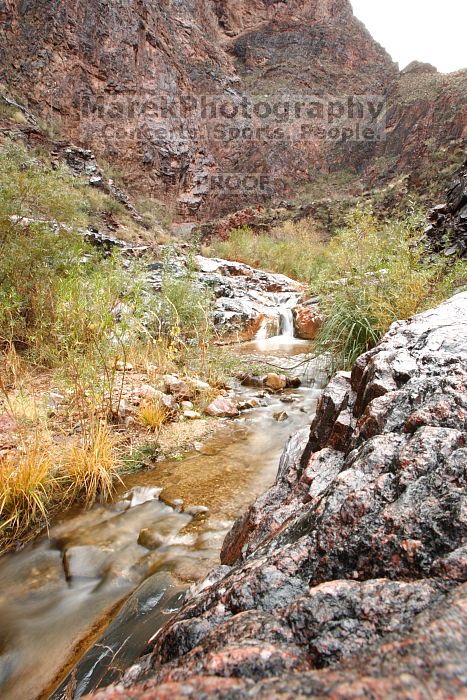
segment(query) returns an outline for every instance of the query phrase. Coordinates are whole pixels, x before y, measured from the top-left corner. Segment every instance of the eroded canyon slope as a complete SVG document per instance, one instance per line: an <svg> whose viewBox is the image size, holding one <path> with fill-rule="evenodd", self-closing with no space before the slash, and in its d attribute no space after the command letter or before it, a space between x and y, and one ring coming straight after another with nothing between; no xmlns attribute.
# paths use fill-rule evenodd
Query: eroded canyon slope
<svg viewBox="0 0 467 700"><path fill-rule="evenodd" d="M179 213L204 219L260 201L292 196L300 183L319 181L336 171L378 186L410 170L414 184L423 187L425 170L438 172L449 166L467 129L467 72L443 76L418 63L401 75L388 54L373 39L353 13L349 0L312 0L287 2L266 0L132 0L118 1L0 0L0 81L44 118L58 124L64 137L92 150L122 171L127 186L135 194L149 194L177 204ZM305 118L295 104L329 95L342 101L349 119L348 97L357 96L381 100L374 120L375 137L343 140L328 132L340 119L330 118L326 101L324 117ZM267 177L254 187L220 187L213 177L235 173ZM261 110L243 116L242 105L260 102L274 113L266 118ZM235 120L218 112L224 104L227 115L240 110Z"/></svg>

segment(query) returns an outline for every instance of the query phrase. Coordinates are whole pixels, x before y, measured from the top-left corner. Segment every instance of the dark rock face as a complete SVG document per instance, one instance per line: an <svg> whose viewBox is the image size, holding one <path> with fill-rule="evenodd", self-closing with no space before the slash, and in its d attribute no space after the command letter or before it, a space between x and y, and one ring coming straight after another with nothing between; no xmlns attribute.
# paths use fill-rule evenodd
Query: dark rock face
<svg viewBox="0 0 467 700"><path fill-rule="evenodd" d="M432 209L429 216L430 224L425 232L435 253L443 252L447 255L459 256L463 258L467 258L467 160L455 175L448 191L447 202Z"/></svg>
<svg viewBox="0 0 467 700"><path fill-rule="evenodd" d="M311 430L294 435L283 456L275 485L240 519L224 543L223 566L189 596L182 610L155 640L153 652L127 673L120 684L96 693L95 700L187 698L398 698L461 698L466 672L467 574L465 470L467 463L467 294L463 292L431 311L394 325L378 347L359 358L351 374L337 374L323 394Z"/></svg>

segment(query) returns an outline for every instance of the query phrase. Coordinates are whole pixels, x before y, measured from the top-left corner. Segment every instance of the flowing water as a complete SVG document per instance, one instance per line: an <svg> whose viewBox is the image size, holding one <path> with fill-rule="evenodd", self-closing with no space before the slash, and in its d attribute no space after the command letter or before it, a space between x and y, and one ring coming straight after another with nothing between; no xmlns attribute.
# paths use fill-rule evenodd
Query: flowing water
<svg viewBox="0 0 467 700"><path fill-rule="evenodd" d="M287 338L294 338L294 322L292 308L284 307L279 310L280 320L280 337Z"/></svg>
<svg viewBox="0 0 467 700"><path fill-rule="evenodd" d="M0 695L3 700L77 697L118 677L122 668L131 664L144 651L148 640L180 607L185 589L205 576L210 569L218 565L222 540L236 518L273 483L282 451L290 434L310 423L319 393L321 376L316 364L304 362L308 343L294 339L290 329L291 310L280 309L282 336L262 339L238 347L239 354L260 356L269 363L294 369L294 373L305 378L303 387L272 396L257 389L235 388L242 399L256 398L259 405L235 421L224 421L214 435L181 460L165 460L149 471L141 471L126 478L113 503L95 506L91 511L64 515L51 529L47 537L17 553L6 556L0 562ZM54 691L73 666L77 665L59 689ZM276 417L285 411L288 419L278 423ZM150 541L138 538L142 529Z"/></svg>

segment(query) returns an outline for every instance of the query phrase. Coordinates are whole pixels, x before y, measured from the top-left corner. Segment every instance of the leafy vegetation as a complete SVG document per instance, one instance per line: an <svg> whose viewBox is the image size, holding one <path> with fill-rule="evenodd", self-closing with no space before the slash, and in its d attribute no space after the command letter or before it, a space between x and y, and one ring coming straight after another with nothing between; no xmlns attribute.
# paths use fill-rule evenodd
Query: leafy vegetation
<svg viewBox="0 0 467 700"><path fill-rule="evenodd" d="M421 214L413 211L403 219L380 223L369 210L355 209L349 217L346 228L338 232L328 245L312 287L320 296L324 322L318 341L318 349L331 351L335 367L349 369L359 355L374 346L395 320L407 318L416 313L440 302L467 282L466 263L453 264L446 259L428 257L422 233L424 223Z"/></svg>
<svg viewBox="0 0 467 700"><path fill-rule="evenodd" d="M80 231L101 214L119 214L120 208L111 198L90 188L63 167L51 167L46 153L32 153L14 142L0 147L0 412L17 425L18 448L0 455L0 548L22 540L47 522L50 513L79 499L88 505L111 494L124 463L114 424L120 422L120 408L127 363L158 382L163 373L177 371L211 372L209 345L213 335L209 319L211 295L197 286L190 270L181 275L173 274L170 259L165 262L161 295L150 294L145 287L145 263L122 261L119 255L106 256L86 243ZM38 380L56 388L67 407L60 426L62 447L59 451L51 438L51 421L55 412L41 388L37 396L33 387ZM167 410L144 401L135 420L157 434L167 419Z"/></svg>

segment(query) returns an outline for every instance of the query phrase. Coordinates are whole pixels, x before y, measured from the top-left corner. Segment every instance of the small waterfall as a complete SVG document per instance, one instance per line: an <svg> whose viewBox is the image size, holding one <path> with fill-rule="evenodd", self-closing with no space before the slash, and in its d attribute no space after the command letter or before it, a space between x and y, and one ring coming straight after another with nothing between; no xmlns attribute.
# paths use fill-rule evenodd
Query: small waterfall
<svg viewBox="0 0 467 700"><path fill-rule="evenodd" d="M293 310L299 301L299 296L295 294L276 293L268 295L271 302L271 312L267 311L256 333L255 340L260 341L269 340L273 338L278 339L291 339L295 337L294 330L294 323Z"/></svg>
<svg viewBox="0 0 467 700"><path fill-rule="evenodd" d="M292 308L286 307L282 307L279 309L280 323L280 336L292 338L294 337L294 320L293 315Z"/></svg>

